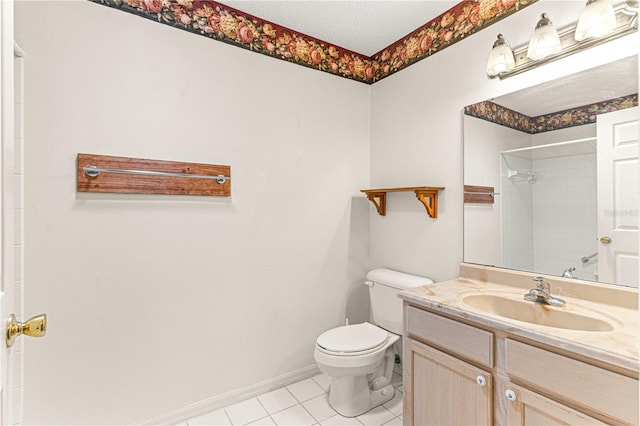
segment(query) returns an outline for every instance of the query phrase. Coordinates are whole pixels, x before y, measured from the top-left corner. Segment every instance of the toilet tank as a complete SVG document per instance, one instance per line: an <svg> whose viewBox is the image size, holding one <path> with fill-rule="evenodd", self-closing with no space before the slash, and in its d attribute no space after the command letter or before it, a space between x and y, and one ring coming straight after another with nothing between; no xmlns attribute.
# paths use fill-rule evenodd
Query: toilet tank
<svg viewBox="0 0 640 426"><path fill-rule="evenodd" d="M402 335L402 319L403 315L402 310L402 299L398 298L398 293L404 290L434 283L431 279L412 275L384 268L380 268L369 271L365 284L369 286L371 309L371 322L389 331L399 335Z"/></svg>

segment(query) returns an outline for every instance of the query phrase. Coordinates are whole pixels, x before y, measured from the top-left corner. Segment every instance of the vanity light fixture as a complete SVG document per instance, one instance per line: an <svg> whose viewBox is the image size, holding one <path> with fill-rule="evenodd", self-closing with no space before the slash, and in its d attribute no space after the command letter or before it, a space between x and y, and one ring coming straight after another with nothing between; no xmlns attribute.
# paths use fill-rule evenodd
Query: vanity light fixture
<svg viewBox="0 0 640 426"><path fill-rule="evenodd" d="M535 30L530 40L527 51L527 58L534 60L540 60L557 53L561 51L561 44L559 35L546 13L543 13L535 28Z"/></svg>
<svg viewBox="0 0 640 426"><path fill-rule="evenodd" d="M486 72L489 77L503 79L529 70L544 64L554 61L594 46L602 44L634 32L638 30L638 16L640 0L629 0L613 8L614 15L614 24L613 28L605 32L606 25L597 25L599 31L593 32L585 29L583 34L581 26L583 16L578 23L565 28L558 32L553 26L546 13L543 13L528 44L512 50L502 35L498 35L498 39L494 44L488 60ZM587 16L603 14L599 11L611 6L608 0L588 0L583 15L587 14L585 23L592 19Z"/></svg>
<svg viewBox="0 0 640 426"><path fill-rule="evenodd" d="M497 39L494 43L488 59L486 72L492 78L506 72L510 72L515 66L515 60L513 52L508 42L504 38L502 34L498 34Z"/></svg>
<svg viewBox="0 0 640 426"><path fill-rule="evenodd" d="M616 24L616 18L614 9L609 0L588 0L584 10L579 19L575 33L575 41L582 41L589 38L598 38L604 36L614 29Z"/></svg>

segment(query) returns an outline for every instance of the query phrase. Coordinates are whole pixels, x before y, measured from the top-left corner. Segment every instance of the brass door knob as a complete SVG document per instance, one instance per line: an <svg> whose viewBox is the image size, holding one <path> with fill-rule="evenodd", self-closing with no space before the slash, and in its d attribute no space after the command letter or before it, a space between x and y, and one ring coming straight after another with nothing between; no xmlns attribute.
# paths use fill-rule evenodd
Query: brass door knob
<svg viewBox="0 0 640 426"><path fill-rule="evenodd" d="M11 348L16 337L23 334L33 337L43 337L46 333L46 314L41 314L31 318L24 323L18 322L14 314L11 314L7 320L6 326L7 330L6 337L6 346Z"/></svg>
<svg viewBox="0 0 640 426"><path fill-rule="evenodd" d="M612 240L611 238L607 236L604 236L600 238L600 242L605 245L611 244Z"/></svg>

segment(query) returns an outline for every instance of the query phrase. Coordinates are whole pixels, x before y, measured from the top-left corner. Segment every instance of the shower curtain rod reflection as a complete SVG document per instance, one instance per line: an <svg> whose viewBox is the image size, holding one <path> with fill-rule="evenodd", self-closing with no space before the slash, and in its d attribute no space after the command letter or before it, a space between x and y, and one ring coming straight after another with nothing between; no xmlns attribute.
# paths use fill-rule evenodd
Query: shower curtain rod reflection
<svg viewBox="0 0 640 426"><path fill-rule="evenodd" d="M210 175L205 175L182 173L176 173L156 171L140 170L132 170L108 168L101 168L92 165L83 167L83 170L88 177L97 177L100 172L108 173L129 174L151 176L173 177L184 178L211 179L216 180L217 183L222 184L226 181L232 179L229 176L219 175L214 176Z"/></svg>

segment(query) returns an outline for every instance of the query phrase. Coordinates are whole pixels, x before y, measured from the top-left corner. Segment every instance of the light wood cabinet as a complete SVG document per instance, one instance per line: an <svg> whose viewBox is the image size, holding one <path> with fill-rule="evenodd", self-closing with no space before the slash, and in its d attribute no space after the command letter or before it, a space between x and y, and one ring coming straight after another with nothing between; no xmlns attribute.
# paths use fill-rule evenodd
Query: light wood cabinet
<svg viewBox="0 0 640 426"><path fill-rule="evenodd" d="M506 337L505 342L505 371L510 380L519 382L525 386L537 389L541 392L577 409L593 412L621 424L638 424L638 380L600 367L518 341Z"/></svg>
<svg viewBox="0 0 640 426"><path fill-rule="evenodd" d="M607 424L638 425L638 387L637 372L615 369L581 356L576 356L560 349L556 350L512 335L508 332L479 326L468 320L463 321L405 303L403 364L404 388L404 424L420 426L435 425L489 425L592 425Z"/></svg>
<svg viewBox="0 0 640 426"><path fill-rule="evenodd" d="M491 373L416 341L410 339L407 343L409 355L407 362L411 364L413 386L410 386L412 397L412 403L404 406L410 406L413 411L407 416L413 420L413 424L424 426L432 425L436 426L448 424L455 425L492 425L492 409L493 381Z"/></svg>
<svg viewBox="0 0 640 426"><path fill-rule="evenodd" d="M607 424L600 421L532 391L521 387L512 383L508 383L507 387L510 394L502 397L514 399L507 406L507 424L511 426L516 426L520 425L524 426L541 425L549 426L562 425L591 425L595 426Z"/></svg>

